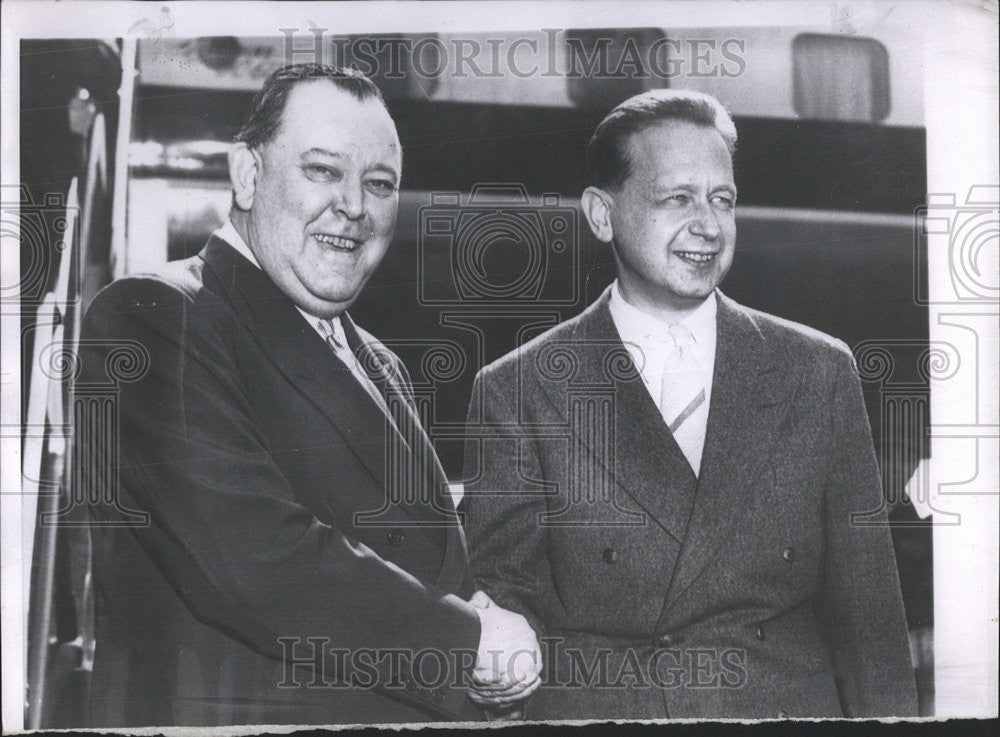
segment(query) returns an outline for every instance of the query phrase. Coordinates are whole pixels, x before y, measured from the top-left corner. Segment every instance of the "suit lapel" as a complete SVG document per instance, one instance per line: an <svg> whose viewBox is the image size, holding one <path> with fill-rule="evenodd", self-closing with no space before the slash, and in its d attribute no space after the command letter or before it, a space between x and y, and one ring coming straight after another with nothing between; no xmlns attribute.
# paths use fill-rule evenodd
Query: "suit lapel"
<svg viewBox="0 0 1000 737"><path fill-rule="evenodd" d="M340 317L348 344L368 376L378 388L390 409L395 427L408 455L407 462L416 459L413 472L421 476L420 485L429 492L430 500L416 499L417 503L410 507L411 516L444 526L457 524L457 515L448 497L447 477L430 440L423 428L408 381L394 370L395 359L384 346L367 334L363 336L346 312Z"/></svg>
<svg viewBox="0 0 1000 737"><path fill-rule="evenodd" d="M663 421L616 329L608 307L609 289L578 318L576 327L564 344L549 344L551 350L562 348L572 351L577 363L576 373L569 380L569 393L575 387L606 387L614 396L613 432L614 436L614 454L609 456L605 445L607 438L576 432L573 441L581 445L581 452L604 468L613 479L614 486L624 492L651 518L679 542L683 539L689 514L695 477L684 455ZM542 378L541 383L551 403L569 425L566 384L548 381Z"/></svg>
<svg viewBox="0 0 1000 737"><path fill-rule="evenodd" d="M800 377L788 371L789 363L782 360L781 347L767 341L748 312L718 292L719 304L717 322L718 337L713 385L701 471L689 524L665 602L665 610L683 593L717 555L726 542L746 503L746 496L753 493L755 480L778 438L778 431Z"/></svg>
<svg viewBox="0 0 1000 737"><path fill-rule="evenodd" d="M310 401L336 428L381 488L385 488L384 449L386 428L386 417L344 364L335 357L329 347L295 308L290 299L280 291L266 275L219 238L212 237L203 252L203 258L217 280L218 288L231 303L262 350L295 388Z"/></svg>

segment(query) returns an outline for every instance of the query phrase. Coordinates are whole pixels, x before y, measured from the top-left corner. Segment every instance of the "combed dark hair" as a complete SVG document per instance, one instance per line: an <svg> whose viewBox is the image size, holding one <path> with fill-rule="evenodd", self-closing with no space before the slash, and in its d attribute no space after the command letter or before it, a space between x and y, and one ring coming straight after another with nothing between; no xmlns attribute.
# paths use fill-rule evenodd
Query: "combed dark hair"
<svg viewBox="0 0 1000 737"><path fill-rule="evenodd" d="M352 68L336 67L314 63L305 63L284 66L271 73L254 97L249 115L234 140L257 149L273 139L278 131L289 93L294 86L303 82L319 80L328 80L360 101L376 98L385 107L385 102L379 89L369 78Z"/></svg>
<svg viewBox="0 0 1000 737"><path fill-rule="evenodd" d="M690 90L651 90L633 97L616 106L598 125L587 146L586 157L588 182L603 189L620 189L632 171L626 144L629 137L653 125L669 121L681 121L718 130L725 142L731 156L734 152L737 140L736 128L728 112L715 98L703 93Z"/></svg>

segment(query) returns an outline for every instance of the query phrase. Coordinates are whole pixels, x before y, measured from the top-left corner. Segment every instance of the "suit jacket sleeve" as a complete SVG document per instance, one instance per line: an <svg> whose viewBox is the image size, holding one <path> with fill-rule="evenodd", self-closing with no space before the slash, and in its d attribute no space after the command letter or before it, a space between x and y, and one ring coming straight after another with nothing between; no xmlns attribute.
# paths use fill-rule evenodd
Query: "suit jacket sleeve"
<svg viewBox="0 0 1000 737"><path fill-rule="evenodd" d="M834 437L838 442L825 493L826 515L824 580L815 607L833 653L840 696L847 717L896 716L917 716L913 669L910 661L906 626L897 571L869 425L854 360L845 346L838 356L837 375L832 400ZM867 513L881 509L875 517Z"/></svg>
<svg viewBox="0 0 1000 737"><path fill-rule="evenodd" d="M504 396L502 379L491 373L482 372L476 377L469 414L469 426L479 428L477 436L467 438L465 456L465 506L471 565L477 584L501 606L524 615L540 638L545 634L540 613L546 609L542 601L554 591L551 581L545 527L538 521L546 509L545 496L540 492L525 493L531 484L525 479L543 479L535 438L521 426L517 413Z"/></svg>
<svg viewBox="0 0 1000 737"><path fill-rule="evenodd" d="M415 577L319 519L298 502L289 482L270 455L258 427L268 418L256 416L241 386L230 334L231 322L213 317L227 311L194 307L190 296L160 281L131 279L111 285L93 304L87 314L81 343L82 373L79 384L103 380L111 350L122 339L136 341L149 353L149 371L136 381L119 383L119 482L128 497L149 515L149 524L133 533L196 618L238 638L272 658L288 654L277 638L327 638L330 647L477 650L480 624L474 609L454 596L435 596ZM209 318L192 319L198 308Z"/></svg>

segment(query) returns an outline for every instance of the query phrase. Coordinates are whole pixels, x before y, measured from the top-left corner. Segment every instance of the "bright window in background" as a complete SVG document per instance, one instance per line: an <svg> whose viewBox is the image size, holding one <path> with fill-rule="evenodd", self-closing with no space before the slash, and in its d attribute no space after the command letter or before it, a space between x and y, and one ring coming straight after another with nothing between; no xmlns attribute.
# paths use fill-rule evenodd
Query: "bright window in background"
<svg viewBox="0 0 1000 737"><path fill-rule="evenodd" d="M802 118L867 122L880 122L889 115L889 86L888 55L885 47L876 39L817 34L800 34L793 39L794 81L794 108Z"/></svg>

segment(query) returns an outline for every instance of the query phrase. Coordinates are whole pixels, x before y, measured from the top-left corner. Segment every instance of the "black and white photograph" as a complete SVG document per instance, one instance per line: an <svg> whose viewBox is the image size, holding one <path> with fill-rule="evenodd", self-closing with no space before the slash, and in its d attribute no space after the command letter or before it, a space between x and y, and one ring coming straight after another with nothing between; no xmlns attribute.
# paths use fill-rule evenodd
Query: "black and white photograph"
<svg viewBox="0 0 1000 737"><path fill-rule="evenodd" d="M1000 180L998 176L998 4L990 0L861 1L457 2L132 2L13 0L2 4L1 448L3 731L86 729L224 734L292 727L507 728L536 724L829 720L922 721L997 719L1000 574Z"/></svg>

